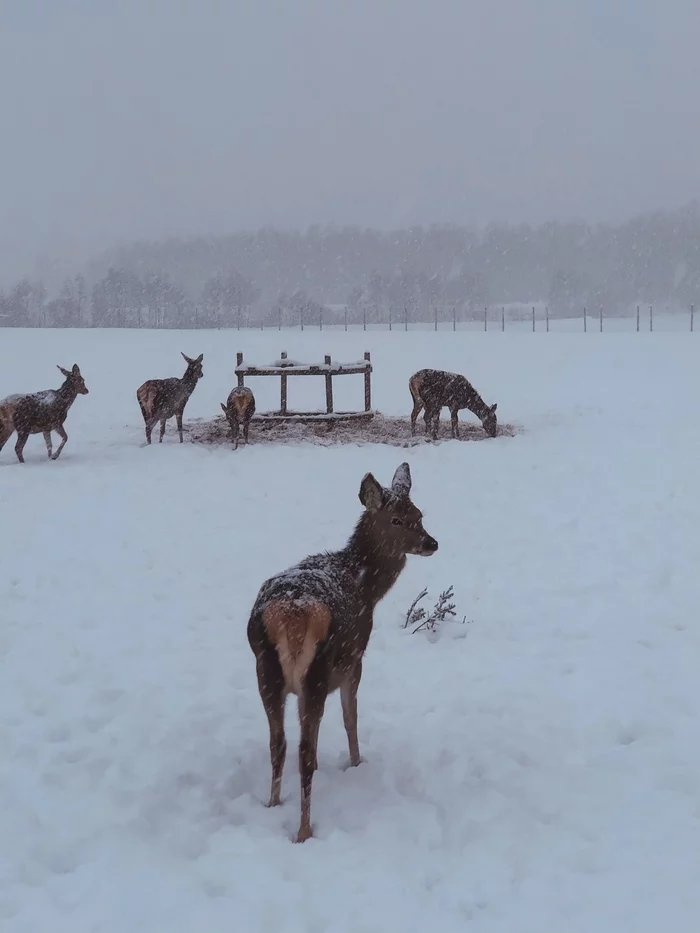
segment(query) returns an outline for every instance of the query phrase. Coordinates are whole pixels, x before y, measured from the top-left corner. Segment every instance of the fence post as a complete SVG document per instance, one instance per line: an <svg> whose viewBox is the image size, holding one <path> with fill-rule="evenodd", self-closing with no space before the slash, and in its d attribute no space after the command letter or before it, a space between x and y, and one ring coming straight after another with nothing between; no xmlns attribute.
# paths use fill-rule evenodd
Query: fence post
<svg viewBox="0 0 700 933"><path fill-rule="evenodd" d="M280 390L280 411L282 415L286 415L287 411L287 374L281 375ZM286 351L282 351L280 355L280 360L283 361L288 357Z"/></svg>
<svg viewBox="0 0 700 933"><path fill-rule="evenodd" d="M587 330L587 311L586 306L584 306L583 311L583 324L584 334Z"/></svg>
<svg viewBox="0 0 700 933"><path fill-rule="evenodd" d="M640 307L641 306L637 305L636 312L636 331L639 332L640 330Z"/></svg>
<svg viewBox="0 0 700 933"><path fill-rule="evenodd" d="M545 307L546 328L546 332L549 332L549 319L548 306Z"/></svg>
<svg viewBox="0 0 700 933"><path fill-rule="evenodd" d="M603 330L603 308L601 305L599 313L600 317L600 331L602 334Z"/></svg>
<svg viewBox="0 0 700 933"><path fill-rule="evenodd" d="M364 378L364 393L365 411L371 411L371 375L369 366L365 369ZM370 351L364 351L364 361L370 362Z"/></svg>
<svg viewBox="0 0 700 933"><path fill-rule="evenodd" d="M325 375L325 383L326 399L327 413L329 414L333 412L333 398L332 375L329 370ZM330 368L331 364L331 359L330 355L324 355L324 364Z"/></svg>
<svg viewBox="0 0 700 933"><path fill-rule="evenodd" d="M532 331L535 332L536 328L535 309L534 305L532 308Z"/></svg>
<svg viewBox="0 0 700 933"><path fill-rule="evenodd" d="M502 332L506 331L505 330L505 315L504 306L502 306L501 322L502 326Z"/></svg>
<svg viewBox="0 0 700 933"><path fill-rule="evenodd" d="M243 362L243 352L237 352L236 357L236 366L237 368L241 366ZM244 386L244 377L242 373L237 373L237 383L239 387Z"/></svg>
<svg viewBox="0 0 700 933"><path fill-rule="evenodd" d="M693 332L694 328L694 304L691 304L690 317L690 332Z"/></svg>
<svg viewBox="0 0 700 933"><path fill-rule="evenodd" d="M650 305L649 310L649 329L651 333L653 330L653 305Z"/></svg>

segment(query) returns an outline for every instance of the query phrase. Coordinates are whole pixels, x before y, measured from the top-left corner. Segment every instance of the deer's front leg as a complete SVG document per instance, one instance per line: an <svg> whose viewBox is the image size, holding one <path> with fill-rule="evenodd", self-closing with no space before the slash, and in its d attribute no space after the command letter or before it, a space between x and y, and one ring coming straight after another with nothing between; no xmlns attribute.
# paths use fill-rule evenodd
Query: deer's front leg
<svg viewBox="0 0 700 933"><path fill-rule="evenodd" d="M451 413L451 422L452 438L459 438L458 419L458 410L452 410Z"/></svg>
<svg viewBox="0 0 700 933"><path fill-rule="evenodd" d="M52 447L51 430L47 431L44 431L43 434L47 450L48 458L50 459L52 455Z"/></svg>
<svg viewBox="0 0 700 933"><path fill-rule="evenodd" d="M183 409L176 412L177 427L179 434L180 443L183 443Z"/></svg>
<svg viewBox="0 0 700 933"><path fill-rule="evenodd" d="M344 725L347 734L351 767L357 767L362 761L360 754L357 730L357 694L362 674L362 661L360 660L340 686L341 700Z"/></svg>
<svg viewBox="0 0 700 933"><path fill-rule="evenodd" d="M55 429L61 438L61 442L57 450L53 455L52 460L57 460L61 453L68 439L67 433L62 425L57 425Z"/></svg>

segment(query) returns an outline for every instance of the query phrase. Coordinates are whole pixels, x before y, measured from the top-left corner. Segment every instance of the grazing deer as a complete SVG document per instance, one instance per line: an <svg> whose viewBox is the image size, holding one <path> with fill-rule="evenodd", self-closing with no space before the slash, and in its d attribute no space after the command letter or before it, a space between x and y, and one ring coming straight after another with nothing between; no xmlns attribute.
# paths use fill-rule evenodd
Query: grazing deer
<svg viewBox="0 0 700 933"><path fill-rule="evenodd" d="M165 430L166 421L176 416L180 442L183 443L183 432L182 421L184 409L198 381L203 375L203 354L192 360L182 352L183 359L187 362L187 368L182 378L172 378L148 380L139 387L136 394L144 418L147 444L151 444L151 436L154 425L160 420L160 432L159 443L162 443Z"/></svg>
<svg viewBox="0 0 700 933"><path fill-rule="evenodd" d="M438 370L424 369L415 373L409 380L409 389L414 403L411 415L411 434L414 435L416 420L421 410L425 407L424 421L426 436L432 422L432 437L437 440L441 407L448 407L451 415L451 436L459 438L458 419L458 410L467 408L480 419L486 433L491 437L495 437L497 433L496 403L489 407L468 380L462 375Z"/></svg>
<svg viewBox="0 0 700 933"><path fill-rule="evenodd" d="M390 490L381 486L371 473L364 475L358 495L365 509L344 549L307 557L294 567L263 582L253 607L247 629L249 643L255 655L259 690L269 723L272 776L269 806L279 805L283 769L286 755L284 708L288 693L297 695L300 724L299 765L301 784L301 820L296 841L301 843L311 837L310 806L313 771L317 769L317 746L319 729L328 694L339 688L351 766L358 766L361 762L357 733L357 694L362 672L362 660L373 626L373 610L397 580L406 563L406 555L430 556L438 550L438 542L423 529L421 512L410 499L411 477L407 462L397 467Z"/></svg>
<svg viewBox="0 0 700 933"><path fill-rule="evenodd" d="M229 394L226 404L221 403L221 407L231 428L234 449L238 448L239 431L242 423L244 441L248 445L248 433L250 421L255 411L255 399L251 390L244 386L237 386Z"/></svg>
<svg viewBox="0 0 700 933"><path fill-rule="evenodd" d="M89 394L77 363L69 371L59 366L57 367L66 378L61 387L56 390L45 390L31 394L10 396L0 402L0 451L15 430L18 436L15 449L19 462L24 463L23 450L30 434L43 434L49 458L55 460L60 456L68 438L63 426L70 408L78 394ZM61 442L55 454L52 455L51 431L56 431L61 438Z"/></svg>

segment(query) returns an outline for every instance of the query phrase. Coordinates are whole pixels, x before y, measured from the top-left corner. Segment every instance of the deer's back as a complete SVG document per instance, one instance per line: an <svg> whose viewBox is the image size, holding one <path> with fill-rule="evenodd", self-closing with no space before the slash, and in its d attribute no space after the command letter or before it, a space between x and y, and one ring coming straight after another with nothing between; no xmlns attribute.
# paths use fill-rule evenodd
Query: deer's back
<svg viewBox="0 0 700 933"><path fill-rule="evenodd" d="M364 653L372 629L372 614L363 597L359 572L344 551L311 556L289 569L269 579L262 584L252 610L249 625L249 638L259 636L262 628L262 615L268 605L279 602L287 602L299 607L320 604L328 607L332 618L324 646L333 668L339 670L349 667Z"/></svg>
<svg viewBox="0 0 700 933"><path fill-rule="evenodd" d="M475 390L463 375L446 371L432 370L424 370L415 376L420 375L420 394L424 401L437 405L450 407L454 405L465 407L470 402Z"/></svg>
<svg viewBox="0 0 700 933"><path fill-rule="evenodd" d="M190 396L181 380L175 377L170 378L149 380L142 385L138 391L139 397L150 398L154 415L158 417L171 416L180 405Z"/></svg>
<svg viewBox="0 0 700 933"><path fill-rule="evenodd" d="M64 423L70 405L53 390L44 390L39 392L21 397L14 407L13 419L16 430L20 433L38 433L52 429L55 425Z"/></svg>

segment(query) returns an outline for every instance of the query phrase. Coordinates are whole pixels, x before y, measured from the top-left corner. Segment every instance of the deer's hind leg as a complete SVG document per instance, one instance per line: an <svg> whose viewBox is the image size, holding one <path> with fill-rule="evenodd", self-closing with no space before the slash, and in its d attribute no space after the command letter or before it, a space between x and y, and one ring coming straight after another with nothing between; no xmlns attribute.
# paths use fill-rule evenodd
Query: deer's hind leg
<svg viewBox="0 0 700 933"><path fill-rule="evenodd" d="M410 418L411 422L411 435L415 434L416 421L418 417L424 406L423 400L419 397L414 397L414 403Z"/></svg>
<svg viewBox="0 0 700 933"><path fill-rule="evenodd" d="M160 430L159 443L162 443L165 432L166 422L167 418L162 418L160 421Z"/></svg>
<svg viewBox="0 0 700 933"><path fill-rule="evenodd" d="M450 411L451 417L451 432L453 438L459 438L458 417L458 409L454 409Z"/></svg>
<svg viewBox="0 0 700 933"><path fill-rule="evenodd" d="M61 438L61 442L56 452L51 459L57 460L68 439L68 437L63 426L64 425L58 425L54 428Z"/></svg>
<svg viewBox="0 0 700 933"><path fill-rule="evenodd" d="M50 460L52 456L52 446L51 431L49 430L43 432L43 436L45 441L48 457Z"/></svg>
<svg viewBox="0 0 700 933"><path fill-rule="evenodd" d="M311 796L313 775L317 767L317 750L320 725L324 712L329 686L329 672L326 659L317 654L310 666L304 679L303 688L298 705L301 731L299 747L299 767L301 787L301 820L296 842L303 842L312 837L311 818Z"/></svg>
<svg viewBox="0 0 700 933"><path fill-rule="evenodd" d="M19 432L18 430L18 436L17 441L15 447L15 451L17 456L20 463L24 463L23 451L29 436L29 433Z"/></svg>
<svg viewBox="0 0 700 933"><path fill-rule="evenodd" d="M183 415L184 409L183 409L176 412L177 429L178 429L180 443L183 443Z"/></svg>
<svg viewBox="0 0 700 933"><path fill-rule="evenodd" d="M270 796L268 807L280 806L281 786L287 746L284 728L284 712L286 693L283 673L276 648L268 643L256 657L256 668L259 691L268 720L270 737L270 753L272 774Z"/></svg>

